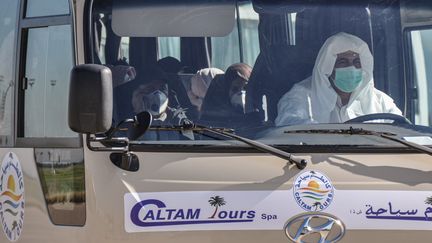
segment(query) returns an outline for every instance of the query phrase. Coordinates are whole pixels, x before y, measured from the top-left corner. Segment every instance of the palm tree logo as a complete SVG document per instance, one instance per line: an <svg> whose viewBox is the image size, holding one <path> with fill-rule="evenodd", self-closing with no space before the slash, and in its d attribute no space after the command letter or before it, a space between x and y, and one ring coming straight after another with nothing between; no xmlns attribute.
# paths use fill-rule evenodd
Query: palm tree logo
<svg viewBox="0 0 432 243"><path fill-rule="evenodd" d="M18 225L17 221L13 221L12 227L11 231L14 231Z"/></svg>
<svg viewBox="0 0 432 243"><path fill-rule="evenodd" d="M223 197L217 196L213 196L215 197L211 197L208 201L210 204L210 205L215 207L215 210L212 216L208 218L210 218L213 219L216 215L219 207L220 207L226 204L226 203Z"/></svg>
<svg viewBox="0 0 432 243"><path fill-rule="evenodd" d="M317 211L319 206L321 206L321 203L319 202L315 202L315 204L314 202L312 206L315 207L314 211Z"/></svg>
<svg viewBox="0 0 432 243"><path fill-rule="evenodd" d="M428 197L425 201L426 204L432 205L432 196L430 197Z"/></svg>

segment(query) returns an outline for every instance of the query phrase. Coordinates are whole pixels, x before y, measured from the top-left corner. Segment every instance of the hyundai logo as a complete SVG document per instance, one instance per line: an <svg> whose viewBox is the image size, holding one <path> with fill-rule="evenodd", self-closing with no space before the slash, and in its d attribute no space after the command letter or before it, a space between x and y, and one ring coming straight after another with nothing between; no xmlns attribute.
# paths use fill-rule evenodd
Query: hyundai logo
<svg viewBox="0 0 432 243"><path fill-rule="evenodd" d="M299 243L305 242L328 243L337 242L344 236L345 232L345 227L342 222L338 219L330 215L326 214L304 214L290 219L285 227L285 232L288 238L294 242Z"/></svg>

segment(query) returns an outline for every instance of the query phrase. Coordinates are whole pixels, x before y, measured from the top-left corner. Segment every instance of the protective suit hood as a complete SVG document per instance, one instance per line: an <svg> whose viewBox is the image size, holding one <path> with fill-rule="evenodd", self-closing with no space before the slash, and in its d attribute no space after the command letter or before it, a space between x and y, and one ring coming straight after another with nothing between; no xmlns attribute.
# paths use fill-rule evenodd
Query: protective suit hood
<svg viewBox="0 0 432 243"><path fill-rule="evenodd" d="M313 118L319 122L324 122L329 120L329 115L335 106L337 101L338 95L332 86L329 80L329 77L332 73L337 58L337 54L343 53L349 51L355 52L359 54L363 73L363 81L356 90L352 93L349 101L347 105L347 110L353 103L357 102L364 103L360 106L369 106L365 103L370 102L370 98L374 89L373 74L373 58L366 42L355 36L341 32L329 38L324 44L320 50L316 60L311 79L311 97Z"/></svg>

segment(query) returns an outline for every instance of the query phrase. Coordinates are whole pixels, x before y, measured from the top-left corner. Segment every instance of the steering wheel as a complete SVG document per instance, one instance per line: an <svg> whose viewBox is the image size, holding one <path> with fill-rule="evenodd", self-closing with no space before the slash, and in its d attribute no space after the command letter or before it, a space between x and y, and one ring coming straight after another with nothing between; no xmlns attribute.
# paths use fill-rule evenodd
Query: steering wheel
<svg viewBox="0 0 432 243"><path fill-rule="evenodd" d="M393 120L393 124L397 125L404 124L412 124L408 119L400 115L398 115L391 113L375 113L373 114L369 114L354 118L344 122L344 123L348 124L357 123L363 123L368 121L379 120Z"/></svg>

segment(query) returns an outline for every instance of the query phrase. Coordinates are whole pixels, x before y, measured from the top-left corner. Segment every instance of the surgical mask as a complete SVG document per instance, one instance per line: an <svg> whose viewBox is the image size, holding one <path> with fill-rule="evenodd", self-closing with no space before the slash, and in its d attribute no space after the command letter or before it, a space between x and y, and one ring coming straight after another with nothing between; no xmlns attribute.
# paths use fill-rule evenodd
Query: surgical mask
<svg viewBox="0 0 432 243"><path fill-rule="evenodd" d="M363 80L362 69L358 69L353 66L348 66L350 67L340 68L336 68L335 71L335 75L334 84L337 88L346 93L350 93L354 91L361 83Z"/></svg>
<svg viewBox="0 0 432 243"><path fill-rule="evenodd" d="M245 105L246 91L243 90L238 92L233 95L232 96L230 101L233 107L241 109L244 114L245 110Z"/></svg>
<svg viewBox="0 0 432 243"><path fill-rule="evenodd" d="M143 97L144 106L148 112L149 112L154 116L158 116L165 112L168 106L168 99L167 95L163 92L159 90L157 90L152 93L144 96Z"/></svg>

